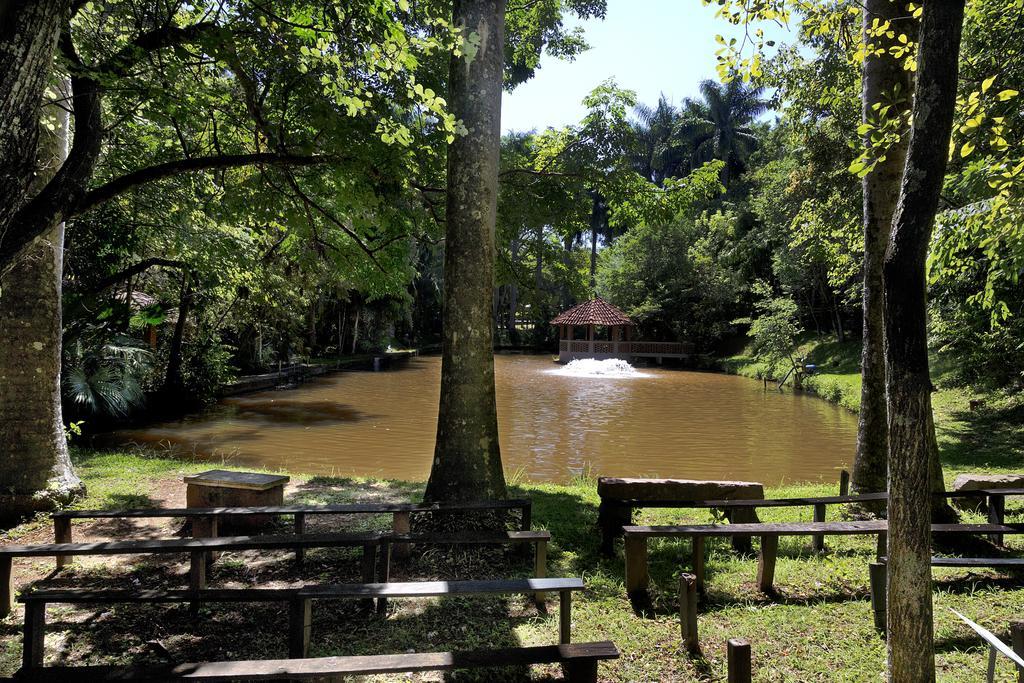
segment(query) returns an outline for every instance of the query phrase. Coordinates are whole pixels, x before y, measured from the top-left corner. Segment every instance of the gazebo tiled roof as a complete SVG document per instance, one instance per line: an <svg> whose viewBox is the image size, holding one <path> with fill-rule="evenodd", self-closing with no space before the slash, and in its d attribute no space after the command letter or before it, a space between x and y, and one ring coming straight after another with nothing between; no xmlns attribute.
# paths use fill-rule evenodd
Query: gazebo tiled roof
<svg viewBox="0 0 1024 683"><path fill-rule="evenodd" d="M599 297L596 297L585 302L579 304L563 312L551 321L552 325L596 325L609 326L622 325L635 326L634 322L618 308Z"/></svg>

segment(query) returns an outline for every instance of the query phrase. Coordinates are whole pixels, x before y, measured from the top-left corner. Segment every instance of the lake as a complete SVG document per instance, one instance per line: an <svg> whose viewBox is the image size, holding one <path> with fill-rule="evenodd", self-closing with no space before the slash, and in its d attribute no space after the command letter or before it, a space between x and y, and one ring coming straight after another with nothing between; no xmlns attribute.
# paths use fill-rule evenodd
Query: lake
<svg viewBox="0 0 1024 683"><path fill-rule="evenodd" d="M640 367L638 377L565 376L549 356L498 355L495 359L502 458L508 474L518 473L531 480L561 482L581 473L606 476L646 476L754 480L770 485L798 481L838 480L838 471L853 462L857 416L815 397L790 391L764 390L761 382L731 375ZM416 357L404 368L381 372L345 372L319 378L296 389L260 392L226 399L211 410L179 420L117 433L118 441L162 445L213 462L336 476L361 476L424 481L432 460L439 392L440 357Z"/></svg>

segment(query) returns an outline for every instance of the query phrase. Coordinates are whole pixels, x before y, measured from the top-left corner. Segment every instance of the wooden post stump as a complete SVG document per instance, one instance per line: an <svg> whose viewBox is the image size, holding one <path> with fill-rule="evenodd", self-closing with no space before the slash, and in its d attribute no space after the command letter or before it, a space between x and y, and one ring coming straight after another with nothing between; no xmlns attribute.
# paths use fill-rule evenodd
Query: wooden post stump
<svg viewBox="0 0 1024 683"><path fill-rule="evenodd" d="M766 535L761 537L761 547L759 556L758 571L757 578L759 590L766 594L770 594L774 592L773 586L774 576L779 540L779 536L770 536Z"/></svg>
<svg viewBox="0 0 1024 683"><path fill-rule="evenodd" d="M602 499L599 507L598 522L601 532L602 541L601 546L601 551L604 555L609 557L614 554L614 540L622 534L622 527L632 524L632 507L628 504L610 499Z"/></svg>
<svg viewBox="0 0 1024 683"><path fill-rule="evenodd" d="M543 539L534 544L535 552L535 561L534 578L546 578L547 574L547 543ZM539 607L543 607L547 595L543 592L538 592L534 594L535 604Z"/></svg>
<svg viewBox="0 0 1024 683"><path fill-rule="evenodd" d="M598 679L598 662L593 660L576 660L568 662L563 665L565 680L569 683L596 683Z"/></svg>
<svg viewBox="0 0 1024 683"><path fill-rule="evenodd" d="M1024 658L1024 621L1015 621L1010 624L1011 636L1011 640L1012 648L1016 654ZM1024 683L1024 667L1017 666L1017 677L1018 683Z"/></svg>
<svg viewBox="0 0 1024 683"><path fill-rule="evenodd" d="M572 595L571 591L565 590L559 593L560 600L559 609L559 640L560 644L569 644L571 641L571 605Z"/></svg>
<svg viewBox="0 0 1024 683"><path fill-rule="evenodd" d="M648 551L646 538L641 536L627 536L625 542L625 580L627 593L632 600L645 598L649 584Z"/></svg>
<svg viewBox="0 0 1024 683"><path fill-rule="evenodd" d="M814 506L813 521L822 523L826 521L826 504L815 504ZM820 553L825 551L825 538L824 534L817 534L812 537L812 549L816 552Z"/></svg>
<svg viewBox="0 0 1024 683"><path fill-rule="evenodd" d="M751 647L748 641L741 639L729 639L727 643L728 683L750 683L752 679Z"/></svg>
<svg viewBox="0 0 1024 683"><path fill-rule="evenodd" d="M0 618L6 617L12 611L14 603L13 564L13 558L9 556L0 556Z"/></svg>
<svg viewBox="0 0 1024 683"><path fill-rule="evenodd" d="M218 516L214 515L198 517L191 519L192 533L193 538L214 538L218 536L219 532L219 523ZM205 553L207 563L210 564L216 560L220 553L213 551L209 551Z"/></svg>
<svg viewBox="0 0 1024 683"><path fill-rule="evenodd" d="M693 573L695 578L695 583L696 589L699 593L703 593L705 589L705 538L702 536L692 536Z"/></svg>
<svg viewBox="0 0 1024 683"><path fill-rule="evenodd" d="M44 659L44 642L46 622L46 603L38 601L31 601L26 604L24 628L23 661L22 666L25 671L35 668L42 667Z"/></svg>
<svg viewBox="0 0 1024 683"><path fill-rule="evenodd" d="M288 648L289 658L300 659L308 657L311 631L311 599L297 598L289 602L289 644Z"/></svg>
<svg viewBox="0 0 1024 683"><path fill-rule="evenodd" d="M869 573L871 600L875 628L881 633L886 633L886 593L887 571L886 564L878 562L869 563Z"/></svg>
<svg viewBox="0 0 1024 683"><path fill-rule="evenodd" d="M849 495L849 486L850 476L849 472L845 470L841 470L840 474L839 487L839 496L845 496Z"/></svg>
<svg viewBox="0 0 1024 683"><path fill-rule="evenodd" d="M377 545L372 543L367 543L362 546L361 571L361 579L363 583L374 583L376 576L376 557ZM374 611L374 600L370 598L361 601L362 607L370 611Z"/></svg>
<svg viewBox="0 0 1024 683"><path fill-rule="evenodd" d="M988 498L988 523L1003 525L1005 517L1005 496L1000 494L990 494ZM989 540L996 545L1003 545L1003 534L999 533L989 534Z"/></svg>
<svg viewBox="0 0 1024 683"><path fill-rule="evenodd" d="M392 529L395 534L409 534L411 530L411 520L409 511L397 511L393 513ZM410 554L410 544L402 542L400 543L394 543L392 547L393 557L397 560L406 560Z"/></svg>
<svg viewBox="0 0 1024 683"><path fill-rule="evenodd" d="M53 517L54 527L54 537L55 543L72 543L72 532L71 519L66 517ZM62 569L67 563L69 558L63 555L59 555L55 558L57 570Z"/></svg>
<svg viewBox="0 0 1024 683"><path fill-rule="evenodd" d="M293 521L293 526L295 535L300 536L304 535L305 531L305 513L295 513ZM295 551L295 559L297 564L301 566L304 562L305 556L305 548L297 547Z"/></svg>
<svg viewBox="0 0 1024 683"><path fill-rule="evenodd" d="M692 656L698 654L700 650L698 635L696 577L692 574L684 573L680 575L679 588L679 609L681 636L685 650Z"/></svg>

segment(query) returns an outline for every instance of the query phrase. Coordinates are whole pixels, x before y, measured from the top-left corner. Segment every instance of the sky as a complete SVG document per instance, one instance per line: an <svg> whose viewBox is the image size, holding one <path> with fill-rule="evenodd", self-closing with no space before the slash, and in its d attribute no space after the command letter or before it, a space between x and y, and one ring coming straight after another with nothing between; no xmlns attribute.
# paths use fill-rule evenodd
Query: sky
<svg viewBox="0 0 1024 683"><path fill-rule="evenodd" d="M705 7L699 0L608 0L606 19L581 21L568 17L567 26L582 25L591 48L571 63L544 55L535 77L504 96L502 108L502 131L525 131L578 123L586 111L580 101L596 86L609 77L614 77L620 87L636 91L640 102L654 105L662 92L677 105L686 97L696 97L701 79L717 79L715 52L721 47L715 41L715 34L741 37L740 29L714 17L717 4ZM769 37L785 40L787 33L776 29Z"/></svg>

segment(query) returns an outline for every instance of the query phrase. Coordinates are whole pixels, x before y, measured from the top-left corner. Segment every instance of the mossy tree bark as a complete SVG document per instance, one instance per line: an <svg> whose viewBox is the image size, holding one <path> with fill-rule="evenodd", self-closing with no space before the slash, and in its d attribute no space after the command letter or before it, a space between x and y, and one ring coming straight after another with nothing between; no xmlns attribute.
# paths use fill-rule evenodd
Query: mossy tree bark
<svg viewBox="0 0 1024 683"><path fill-rule="evenodd" d="M906 122L899 126L900 139L885 150L885 156L862 181L864 253L863 272L863 322L861 367L862 387L856 453L851 480L851 489L856 493L881 492L886 490L887 465L887 420L885 384L883 264L899 194L908 141ZM903 58L896 58L889 50L900 45L899 37L912 37L915 23L901 4L892 0L866 0L863 13L863 41L871 47L864 61L862 75L862 119L864 123L877 123L880 118L876 106L890 106L887 120L902 120L910 105L911 75L903 66ZM869 29L876 23L891 23L891 32L878 37L869 36Z"/></svg>
<svg viewBox="0 0 1024 683"><path fill-rule="evenodd" d="M8 519L65 504L85 490L72 467L65 438L61 402L61 349L62 329L61 300L64 224L60 222L28 246L21 255L0 277L0 440L0 517ZM67 156L69 116L65 108L51 105L44 107L44 116L52 129L41 126L37 150L38 160L33 182L28 191L36 191L53 176ZM39 126L38 116L34 116L35 125Z"/></svg>
<svg viewBox="0 0 1024 683"><path fill-rule="evenodd" d="M935 681L934 663L931 556L932 491L942 486L933 421L927 343L925 262L945 173L957 91L958 63L965 0L945 0L924 3L919 36L917 73L909 147L891 239L884 261L886 357L889 439L889 507L887 614L888 669L891 681Z"/></svg>
<svg viewBox="0 0 1024 683"><path fill-rule="evenodd" d="M451 58L449 69L449 99L454 114L465 125L466 133L457 136L448 149L444 284L443 344L440 399L435 454L425 496L427 500L460 501L507 496L500 454L494 380L492 303L500 138L500 122L504 49L504 0L455 0L452 22L463 30L463 56Z"/></svg>

